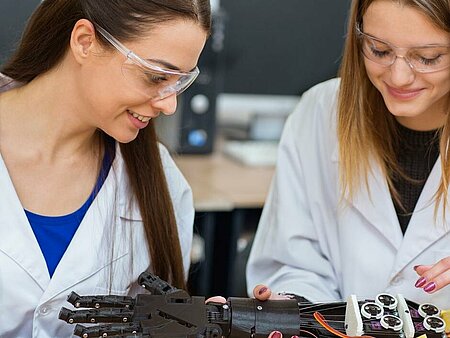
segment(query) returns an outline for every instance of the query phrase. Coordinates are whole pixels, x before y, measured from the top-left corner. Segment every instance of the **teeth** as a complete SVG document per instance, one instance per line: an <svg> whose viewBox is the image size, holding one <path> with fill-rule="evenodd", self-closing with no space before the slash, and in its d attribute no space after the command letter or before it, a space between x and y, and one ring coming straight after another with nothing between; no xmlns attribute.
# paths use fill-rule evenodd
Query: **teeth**
<svg viewBox="0 0 450 338"><path fill-rule="evenodd" d="M139 120L144 123L149 121L152 118L150 117L146 117L138 114L134 112L129 111L129 113L131 113L133 117Z"/></svg>

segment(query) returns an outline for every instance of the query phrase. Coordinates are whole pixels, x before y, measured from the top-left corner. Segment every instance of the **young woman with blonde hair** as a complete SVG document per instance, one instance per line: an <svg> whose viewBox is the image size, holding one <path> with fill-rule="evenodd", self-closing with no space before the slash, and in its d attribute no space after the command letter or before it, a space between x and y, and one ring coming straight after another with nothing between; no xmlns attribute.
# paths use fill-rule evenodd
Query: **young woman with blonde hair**
<svg viewBox="0 0 450 338"><path fill-rule="evenodd" d="M307 91L286 124L279 148L277 169L258 229L247 267L249 293L257 283L263 283L276 292L295 293L313 302L346 299L350 294L371 298L382 292L399 293L417 303L432 303L444 309L450 306L450 270L450 228L448 194L450 178L450 2L446 0L353 0L352 4L344 53L339 78L322 83ZM256 297L263 299L269 297L270 289L258 287Z"/></svg>

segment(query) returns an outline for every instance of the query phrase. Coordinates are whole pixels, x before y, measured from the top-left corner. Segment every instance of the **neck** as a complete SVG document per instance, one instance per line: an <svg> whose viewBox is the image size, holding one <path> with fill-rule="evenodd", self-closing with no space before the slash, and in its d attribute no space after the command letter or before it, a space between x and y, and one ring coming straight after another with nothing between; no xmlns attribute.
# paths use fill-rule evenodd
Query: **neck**
<svg viewBox="0 0 450 338"><path fill-rule="evenodd" d="M30 151L39 152L40 156L46 158L50 161L62 157L71 157L91 152L95 143L96 128L83 119L86 109L80 105L81 100L77 100L77 87L72 79L62 67L42 75L22 87L3 93L0 97L0 146L11 145L16 147L19 139L22 151Z"/></svg>

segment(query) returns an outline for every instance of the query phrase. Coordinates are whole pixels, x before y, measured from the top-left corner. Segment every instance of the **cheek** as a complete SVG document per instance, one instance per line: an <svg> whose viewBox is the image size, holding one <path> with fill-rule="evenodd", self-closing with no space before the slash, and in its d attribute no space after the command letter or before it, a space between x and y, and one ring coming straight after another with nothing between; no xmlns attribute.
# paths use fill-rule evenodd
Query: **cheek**
<svg viewBox="0 0 450 338"><path fill-rule="evenodd" d="M429 83L433 84L435 88L440 95L441 96L450 95L450 72L446 71L441 74L437 73L436 73L434 78L429 80Z"/></svg>
<svg viewBox="0 0 450 338"><path fill-rule="evenodd" d="M384 73L386 72L386 68L381 67L378 65L365 58L364 59L364 63L366 71L366 72L370 78L374 78L378 77Z"/></svg>
<svg viewBox="0 0 450 338"><path fill-rule="evenodd" d="M386 69L380 67L371 62L366 59L364 61L367 76L374 86L379 90L381 89L382 85L382 81L381 77L386 73Z"/></svg>
<svg viewBox="0 0 450 338"><path fill-rule="evenodd" d="M105 117L105 115L113 115L118 112L139 104L145 101L139 93L129 86L121 73L117 74L110 74L93 77L91 82L84 88L85 97L89 98L91 108L99 114Z"/></svg>

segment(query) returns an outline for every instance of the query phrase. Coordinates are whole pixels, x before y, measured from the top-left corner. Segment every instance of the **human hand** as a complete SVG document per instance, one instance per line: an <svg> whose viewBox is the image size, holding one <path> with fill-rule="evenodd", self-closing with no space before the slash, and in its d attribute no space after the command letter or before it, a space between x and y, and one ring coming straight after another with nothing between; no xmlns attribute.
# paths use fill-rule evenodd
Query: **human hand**
<svg viewBox="0 0 450 338"><path fill-rule="evenodd" d="M431 294L437 291L450 284L450 256L440 260L436 264L432 265L418 265L413 268L420 277L417 281L415 285L418 288L423 288L424 291Z"/></svg>

